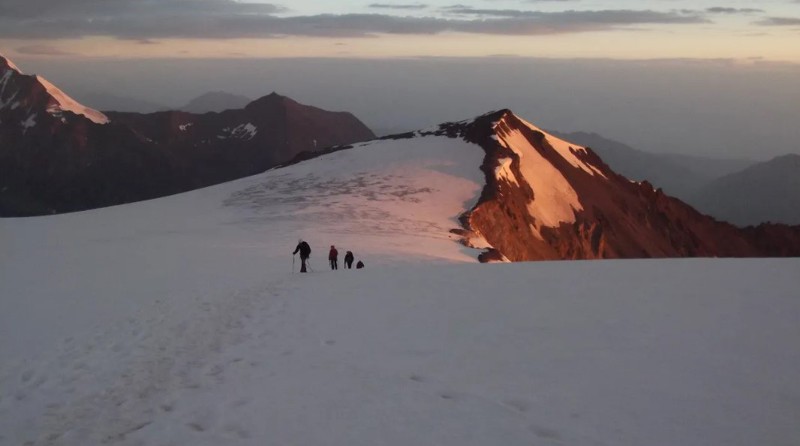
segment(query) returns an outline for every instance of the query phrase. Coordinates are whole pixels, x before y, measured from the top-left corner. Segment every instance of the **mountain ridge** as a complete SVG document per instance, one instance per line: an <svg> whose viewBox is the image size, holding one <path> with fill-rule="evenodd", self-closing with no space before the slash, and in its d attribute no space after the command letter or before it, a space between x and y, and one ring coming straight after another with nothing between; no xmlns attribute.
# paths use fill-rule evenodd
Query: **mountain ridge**
<svg viewBox="0 0 800 446"><path fill-rule="evenodd" d="M429 137L459 139L482 148L485 155L479 167L484 174L485 184L476 203L464 211L458 218L461 227L452 229L466 246L485 249L479 258L483 261L509 260L513 261L618 258L800 256L800 227L770 224L742 229L702 214L681 200L669 196L646 181L634 182L616 173L592 150L557 138L518 117L510 109L501 109L470 120L441 124L435 129L390 135L368 143L379 146L382 141L406 141L410 145ZM301 154L285 166L354 148L342 145L318 154Z"/></svg>
<svg viewBox="0 0 800 446"><path fill-rule="evenodd" d="M637 149L619 141L613 140L593 132L550 132L558 136L582 145L590 147L603 158L606 163L617 172L631 179L639 181L646 180L667 193L689 202L700 188L719 177L739 171L757 163L753 160L713 158L688 155L653 153Z"/></svg>
<svg viewBox="0 0 800 446"><path fill-rule="evenodd" d="M211 91L203 94L190 100L190 101L179 109L182 111L199 114L210 112L221 112L228 109L239 109L243 108L253 100L251 98L222 91Z"/></svg>
<svg viewBox="0 0 800 446"><path fill-rule="evenodd" d="M39 76L23 74L10 60L3 58L0 67L0 216L28 216L77 211L160 197L255 174L294 157L299 152L370 139L375 135L359 120L348 112L330 112L314 107L303 105L274 93L241 109L199 115L180 111L168 111L151 113L101 112L85 107Z"/></svg>
<svg viewBox="0 0 800 446"><path fill-rule="evenodd" d="M800 224L800 154L786 154L752 166L744 170L727 175L712 181L701 189L689 201L701 210L711 213L738 225L746 226L768 221L792 224Z"/></svg>

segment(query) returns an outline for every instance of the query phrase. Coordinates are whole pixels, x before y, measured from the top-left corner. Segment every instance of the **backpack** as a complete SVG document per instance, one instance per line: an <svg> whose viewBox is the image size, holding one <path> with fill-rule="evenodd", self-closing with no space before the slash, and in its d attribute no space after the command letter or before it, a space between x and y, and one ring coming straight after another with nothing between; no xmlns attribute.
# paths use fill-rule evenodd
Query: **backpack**
<svg viewBox="0 0 800 446"><path fill-rule="evenodd" d="M361 269L364 268L364 263L362 261L358 261L357 265L356 266L357 269Z"/></svg>

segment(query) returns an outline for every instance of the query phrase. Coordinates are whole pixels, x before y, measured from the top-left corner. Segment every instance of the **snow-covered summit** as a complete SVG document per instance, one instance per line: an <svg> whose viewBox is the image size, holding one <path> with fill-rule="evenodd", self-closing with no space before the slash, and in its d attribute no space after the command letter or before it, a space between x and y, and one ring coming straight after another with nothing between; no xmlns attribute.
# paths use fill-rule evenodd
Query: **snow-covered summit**
<svg viewBox="0 0 800 446"><path fill-rule="evenodd" d="M36 75L25 75L12 61L0 55L0 112L5 107L11 107L25 110L26 116L14 116L20 121L27 122L32 120L40 113L46 113L57 118L63 118L63 112L67 111L84 117L97 124L106 124L110 120L102 113L79 103L43 77Z"/></svg>
<svg viewBox="0 0 800 446"><path fill-rule="evenodd" d="M52 98L52 103L48 106L47 111L52 114L57 114L63 111L69 111L86 117L97 124L105 124L110 121L103 113L83 105L78 102L41 76L35 75L36 79Z"/></svg>
<svg viewBox="0 0 800 446"><path fill-rule="evenodd" d="M587 155L587 151L585 147L567 141L557 137L543 130L537 126L527 121L510 111L507 111L501 119L495 123L494 128L499 138L506 148L515 150L515 143L520 143L520 137L524 138L520 130L512 127L508 125L508 121L512 119L522 123L531 131L541 134L551 147L555 149L561 157L572 165L581 169L592 175L596 175L605 176L598 168L585 160L578 157L577 154ZM517 151L521 156L525 151Z"/></svg>

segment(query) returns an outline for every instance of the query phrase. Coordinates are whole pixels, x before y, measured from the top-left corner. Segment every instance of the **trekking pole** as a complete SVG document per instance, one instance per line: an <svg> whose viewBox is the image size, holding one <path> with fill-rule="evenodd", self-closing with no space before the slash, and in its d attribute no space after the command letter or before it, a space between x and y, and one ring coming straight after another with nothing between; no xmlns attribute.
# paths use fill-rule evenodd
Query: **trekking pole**
<svg viewBox="0 0 800 446"><path fill-rule="evenodd" d="M294 273L295 263L295 255L293 255L292 270L292 274Z"/></svg>
<svg viewBox="0 0 800 446"><path fill-rule="evenodd" d="M306 264L308 268L311 272L315 272L313 268L311 267L310 262L310 256L307 260L306 258Z"/></svg>

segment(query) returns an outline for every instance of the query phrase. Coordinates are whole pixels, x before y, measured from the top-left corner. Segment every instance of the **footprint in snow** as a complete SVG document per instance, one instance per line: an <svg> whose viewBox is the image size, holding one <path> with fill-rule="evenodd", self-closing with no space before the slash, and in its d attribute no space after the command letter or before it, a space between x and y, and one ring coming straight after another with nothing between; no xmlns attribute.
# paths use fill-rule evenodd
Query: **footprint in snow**
<svg viewBox="0 0 800 446"><path fill-rule="evenodd" d="M412 375L408 378L412 381L418 382L420 383L425 381L423 377L419 375L413 374L415 375Z"/></svg>
<svg viewBox="0 0 800 446"><path fill-rule="evenodd" d="M230 424L231 425L226 425L223 429L225 433L235 437L239 439L250 439L250 433L243 427L238 425Z"/></svg>
<svg viewBox="0 0 800 446"><path fill-rule="evenodd" d="M32 370L27 370L21 374L21 382L26 383L32 379L34 375L34 371Z"/></svg>
<svg viewBox="0 0 800 446"><path fill-rule="evenodd" d="M503 402L502 404L511 408L516 411L523 413L530 411L530 402L520 399L513 399L509 400Z"/></svg>
<svg viewBox="0 0 800 446"><path fill-rule="evenodd" d="M203 432L206 430L204 426L199 423L193 422L187 424L187 427L196 432Z"/></svg>
<svg viewBox="0 0 800 446"><path fill-rule="evenodd" d="M560 440L561 438L560 432L554 429L539 426L535 425L530 425L530 431L535 435L540 438L547 440Z"/></svg>

